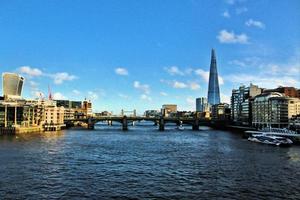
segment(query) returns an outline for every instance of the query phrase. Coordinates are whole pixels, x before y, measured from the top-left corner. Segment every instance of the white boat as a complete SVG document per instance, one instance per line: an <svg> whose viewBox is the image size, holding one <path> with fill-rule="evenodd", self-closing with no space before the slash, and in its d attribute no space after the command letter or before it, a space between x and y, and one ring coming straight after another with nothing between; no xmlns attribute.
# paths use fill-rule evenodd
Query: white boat
<svg viewBox="0 0 300 200"><path fill-rule="evenodd" d="M263 134L254 134L248 138L249 141L261 143L266 144L280 146L289 146L293 144L293 142L289 139L284 137L274 136L267 135Z"/></svg>
<svg viewBox="0 0 300 200"><path fill-rule="evenodd" d="M183 131L184 129L183 125L181 125L177 127L177 130Z"/></svg>
<svg viewBox="0 0 300 200"><path fill-rule="evenodd" d="M250 134L262 134L270 136L289 137L299 137L300 139L300 134L295 131L289 130L285 128L275 128L267 127L260 130L254 131L245 131L245 133Z"/></svg>

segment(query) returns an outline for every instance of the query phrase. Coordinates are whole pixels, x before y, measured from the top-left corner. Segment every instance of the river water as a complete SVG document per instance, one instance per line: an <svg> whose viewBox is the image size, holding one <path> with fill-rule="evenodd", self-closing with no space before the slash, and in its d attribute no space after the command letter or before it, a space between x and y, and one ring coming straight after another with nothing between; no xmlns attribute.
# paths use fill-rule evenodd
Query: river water
<svg viewBox="0 0 300 200"><path fill-rule="evenodd" d="M199 131L186 130L177 132L171 125L165 132L159 132L155 126L136 126L125 132L120 131L120 127L98 127L94 131L82 130L68 130L57 133L47 133L0 137L0 199L296 199L300 199L300 146L293 146L289 148L276 147L250 142L235 133L204 128Z"/></svg>

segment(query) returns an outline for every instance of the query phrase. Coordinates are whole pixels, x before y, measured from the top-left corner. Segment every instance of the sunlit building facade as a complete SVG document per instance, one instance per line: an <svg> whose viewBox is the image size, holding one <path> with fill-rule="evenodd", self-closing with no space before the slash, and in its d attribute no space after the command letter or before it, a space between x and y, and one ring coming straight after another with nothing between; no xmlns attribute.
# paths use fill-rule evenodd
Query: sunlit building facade
<svg viewBox="0 0 300 200"><path fill-rule="evenodd" d="M264 93L256 97L253 103L252 112L252 125L257 128L270 126L275 127L288 127L289 123L289 120L296 116L300 114L300 98L295 98L287 97L281 93L275 92L269 93Z"/></svg>
<svg viewBox="0 0 300 200"><path fill-rule="evenodd" d="M5 99L20 99L21 97L24 80L24 77L14 73L3 73L2 75L3 85L2 83L3 89L3 95Z"/></svg>

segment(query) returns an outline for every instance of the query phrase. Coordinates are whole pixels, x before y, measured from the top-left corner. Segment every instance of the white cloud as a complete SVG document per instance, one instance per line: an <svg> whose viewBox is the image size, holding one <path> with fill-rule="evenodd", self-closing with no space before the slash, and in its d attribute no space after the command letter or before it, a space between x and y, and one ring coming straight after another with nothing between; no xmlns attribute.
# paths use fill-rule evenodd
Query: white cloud
<svg viewBox="0 0 300 200"><path fill-rule="evenodd" d="M139 97L143 100L150 101L152 101L152 98L149 96L145 94L143 94Z"/></svg>
<svg viewBox="0 0 300 200"><path fill-rule="evenodd" d="M160 92L160 95L163 96L167 96L169 95L165 92Z"/></svg>
<svg viewBox="0 0 300 200"><path fill-rule="evenodd" d="M62 93L58 92L57 92L53 94L53 99L58 100L63 100L67 99Z"/></svg>
<svg viewBox="0 0 300 200"><path fill-rule="evenodd" d="M173 88L179 89L183 89L188 87L187 84L183 83L184 82L174 81L172 87L173 85Z"/></svg>
<svg viewBox="0 0 300 200"><path fill-rule="evenodd" d="M204 81L208 83L209 79L209 71L205 71L201 69L197 69L196 71L195 69L195 74L201 76Z"/></svg>
<svg viewBox="0 0 300 200"><path fill-rule="evenodd" d="M265 28L265 24L264 23L260 21L256 21L252 19L250 19L246 21L245 24L246 26L251 27L251 26L263 29Z"/></svg>
<svg viewBox="0 0 300 200"><path fill-rule="evenodd" d="M196 90L200 89L200 85L199 84L195 82L191 82L189 85L190 89L192 90Z"/></svg>
<svg viewBox="0 0 300 200"><path fill-rule="evenodd" d="M194 98L190 96L185 99L186 103L185 110L190 111L194 111L195 109L196 103L195 102L195 98Z"/></svg>
<svg viewBox="0 0 300 200"><path fill-rule="evenodd" d="M186 101L189 105L193 105L194 107L195 103L195 99L191 97L187 97L186 100Z"/></svg>
<svg viewBox="0 0 300 200"><path fill-rule="evenodd" d="M221 93L220 95L222 104L223 103L227 103L230 104L231 102L231 97L225 94Z"/></svg>
<svg viewBox="0 0 300 200"><path fill-rule="evenodd" d="M123 68L116 68L115 71L115 73L119 75L126 76L129 74L127 69Z"/></svg>
<svg viewBox="0 0 300 200"><path fill-rule="evenodd" d="M55 84L61 84L65 81L71 81L77 78L76 76L68 74L67 72L61 72L57 73L50 75L53 79Z"/></svg>
<svg viewBox="0 0 300 200"><path fill-rule="evenodd" d="M241 67L245 67L246 65L246 63L242 61L238 60L233 60L229 62L229 64L234 65L240 66Z"/></svg>
<svg viewBox="0 0 300 200"><path fill-rule="evenodd" d="M201 87L200 86L197 82L183 82L175 80L171 81L167 80L159 80L163 83L165 83L170 86L176 89L188 89L186 88L193 90L197 90ZM167 96L165 95L161 93L162 96Z"/></svg>
<svg viewBox="0 0 300 200"><path fill-rule="evenodd" d="M280 86L290 86L299 87L300 85L300 84L299 80L293 77L287 76L267 76L263 74L254 75L244 74L233 74L228 76L227 75L226 80L238 84L247 84L252 83L258 85L259 87L270 88L274 88Z"/></svg>
<svg viewBox="0 0 300 200"><path fill-rule="evenodd" d="M33 77L35 76L39 76L43 75L43 73L40 69L36 68L32 68L29 66L23 66L19 68L20 73L22 73Z"/></svg>
<svg viewBox="0 0 300 200"><path fill-rule="evenodd" d="M184 75L184 71L183 73L177 66L173 66L164 68L170 75L179 75L183 76Z"/></svg>
<svg viewBox="0 0 300 200"><path fill-rule="evenodd" d="M88 98L93 101L97 100L99 97L97 93L93 91L88 91Z"/></svg>
<svg viewBox="0 0 300 200"><path fill-rule="evenodd" d="M235 10L237 15L239 15L248 11L248 8L244 7L238 7L240 8L236 8L236 10Z"/></svg>
<svg viewBox="0 0 300 200"><path fill-rule="evenodd" d="M231 43L235 44L233 43L247 44L248 42L248 37L247 35L243 33L238 35L239 34L236 34L232 31L230 32L224 29L220 31L218 37L217 35L217 39L218 39L220 43Z"/></svg>
<svg viewBox="0 0 300 200"><path fill-rule="evenodd" d="M222 14L222 16L226 18L230 18L230 13L228 11L224 11Z"/></svg>
<svg viewBox="0 0 300 200"><path fill-rule="evenodd" d="M209 81L209 71L205 71L201 69L197 69L196 71L195 69L195 74L201 76L199 77L203 77L202 78L207 84ZM218 80L220 85L223 85L224 83L224 79L220 76L218 76Z"/></svg>
<svg viewBox="0 0 300 200"><path fill-rule="evenodd" d="M250 66L252 71L255 71L255 74L242 73L228 75L224 77L226 81L231 82L237 84L246 84L252 83L265 88L274 88L278 86L287 86L300 87L300 78L299 80L300 72L300 63L299 59L300 57L297 52L293 55L284 63L278 63L262 61L262 59L258 57L252 57L243 59L247 66Z"/></svg>
<svg viewBox="0 0 300 200"><path fill-rule="evenodd" d="M30 87L33 88L37 88L38 87L38 83L37 83L34 81L30 80L29 83Z"/></svg>
<svg viewBox="0 0 300 200"><path fill-rule="evenodd" d="M134 88L138 89L142 91L146 94L149 94L150 92L150 86L146 84L142 84L138 81L134 81L134 85L133 83Z"/></svg>
<svg viewBox="0 0 300 200"><path fill-rule="evenodd" d="M73 92L72 93L75 95L80 95L81 93L81 92L75 89L71 91Z"/></svg>

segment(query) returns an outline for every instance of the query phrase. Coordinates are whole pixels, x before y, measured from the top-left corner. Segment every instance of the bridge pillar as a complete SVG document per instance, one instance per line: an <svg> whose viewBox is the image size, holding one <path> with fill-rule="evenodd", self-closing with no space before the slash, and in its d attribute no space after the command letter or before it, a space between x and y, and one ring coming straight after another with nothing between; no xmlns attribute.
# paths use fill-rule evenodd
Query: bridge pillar
<svg viewBox="0 0 300 200"><path fill-rule="evenodd" d="M127 116L124 116L122 120L122 129L123 131L127 131L128 129L128 125Z"/></svg>
<svg viewBox="0 0 300 200"><path fill-rule="evenodd" d="M162 116L159 121L159 131L164 131L165 129L165 124L164 119Z"/></svg>
<svg viewBox="0 0 300 200"><path fill-rule="evenodd" d="M94 123L90 117L88 120L88 124L87 128L90 130L93 130L94 128Z"/></svg>
<svg viewBox="0 0 300 200"><path fill-rule="evenodd" d="M196 117L193 124L193 128L191 128L195 131L199 130L199 119L197 118Z"/></svg>

